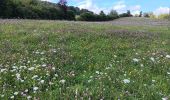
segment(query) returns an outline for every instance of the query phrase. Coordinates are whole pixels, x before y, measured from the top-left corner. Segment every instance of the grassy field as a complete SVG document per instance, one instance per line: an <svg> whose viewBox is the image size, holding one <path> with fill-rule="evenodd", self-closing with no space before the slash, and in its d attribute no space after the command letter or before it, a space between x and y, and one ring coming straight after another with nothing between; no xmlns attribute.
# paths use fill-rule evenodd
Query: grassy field
<svg viewBox="0 0 170 100"><path fill-rule="evenodd" d="M170 31L164 21L155 22L149 19L145 20L141 19L130 19L124 19L120 19L112 22L79 22L31 20L0 20L0 100L14 99L17 100L19 99L38 100L119 100L168 100L170 93ZM126 20L127 23L123 23L122 20ZM139 20L141 24L135 22Z"/></svg>

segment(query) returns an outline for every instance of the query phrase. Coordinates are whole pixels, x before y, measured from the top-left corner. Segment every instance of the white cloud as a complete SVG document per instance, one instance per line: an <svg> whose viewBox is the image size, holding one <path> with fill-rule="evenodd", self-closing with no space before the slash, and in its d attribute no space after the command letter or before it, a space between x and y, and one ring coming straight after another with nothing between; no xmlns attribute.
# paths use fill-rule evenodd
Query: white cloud
<svg viewBox="0 0 170 100"><path fill-rule="evenodd" d="M100 8L96 5L94 4L92 0L86 0L81 2L80 2L77 4L80 9L87 9L96 13L98 13L103 9L101 8Z"/></svg>
<svg viewBox="0 0 170 100"><path fill-rule="evenodd" d="M154 14L157 15L164 14L168 14L170 10L170 8L166 7L160 7L154 11Z"/></svg>
<svg viewBox="0 0 170 100"><path fill-rule="evenodd" d="M141 10L141 6L139 5L127 6L125 1L120 1L118 2L113 5L113 9L118 11L120 13L124 13L128 11L126 10L130 10L133 15L138 14L139 14Z"/></svg>
<svg viewBox="0 0 170 100"><path fill-rule="evenodd" d="M141 8L141 7L140 5L128 6L126 4L124 0L121 0L117 2L114 2L112 7L100 7L95 4L94 0L82 0L84 1L77 0L73 0L78 2L76 6L77 6L81 9L87 9L94 12L98 14L102 9L107 15L112 9L119 11L117 12L122 13L127 12L127 10L131 10L132 14L136 14L140 12Z"/></svg>
<svg viewBox="0 0 170 100"><path fill-rule="evenodd" d="M127 7L124 1L120 1L116 2L113 6L113 9L119 11L124 11L126 8Z"/></svg>

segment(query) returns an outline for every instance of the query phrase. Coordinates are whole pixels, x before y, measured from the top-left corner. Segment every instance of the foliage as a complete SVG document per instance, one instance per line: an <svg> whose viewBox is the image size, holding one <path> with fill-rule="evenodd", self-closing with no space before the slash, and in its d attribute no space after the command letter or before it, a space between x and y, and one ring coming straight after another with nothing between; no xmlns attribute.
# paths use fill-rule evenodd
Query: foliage
<svg viewBox="0 0 170 100"><path fill-rule="evenodd" d="M37 0L1 0L0 3L0 18L9 18L28 19L48 19L57 20L55 19L64 20L62 19L69 20L75 20L75 16L77 15L81 15L78 18L78 20L89 21L104 21L113 20L119 17L118 13L114 10L113 10L107 15L102 11L101 10L100 14L95 14L92 12L86 9L80 9L77 7L71 6L67 6L67 1L65 0L60 0L57 4L45 1ZM129 11L125 14L120 15L120 17L127 17L131 17L130 11Z"/></svg>
<svg viewBox="0 0 170 100"><path fill-rule="evenodd" d="M109 14L110 18L111 16L112 18L113 19L119 18L118 12L115 10L111 10L111 12Z"/></svg>
<svg viewBox="0 0 170 100"><path fill-rule="evenodd" d="M143 13L144 12L140 11L139 17L142 17Z"/></svg>
<svg viewBox="0 0 170 100"><path fill-rule="evenodd" d="M127 13L123 13L118 16L120 17L132 17L133 16L130 11L131 10L127 10Z"/></svg>
<svg viewBox="0 0 170 100"><path fill-rule="evenodd" d="M59 19L73 20L76 18L72 18L75 16L75 13L73 13L72 9L68 9L67 11L66 1L61 0L59 3L60 4L56 4L48 2L37 0L1 0L0 3L0 17L3 18L14 18L31 19L54 19L52 20Z"/></svg>
<svg viewBox="0 0 170 100"><path fill-rule="evenodd" d="M168 14L162 14L157 17L160 19L170 19L170 15Z"/></svg>
<svg viewBox="0 0 170 100"><path fill-rule="evenodd" d="M149 16L150 18L149 13L144 13L143 16L149 18Z"/></svg>

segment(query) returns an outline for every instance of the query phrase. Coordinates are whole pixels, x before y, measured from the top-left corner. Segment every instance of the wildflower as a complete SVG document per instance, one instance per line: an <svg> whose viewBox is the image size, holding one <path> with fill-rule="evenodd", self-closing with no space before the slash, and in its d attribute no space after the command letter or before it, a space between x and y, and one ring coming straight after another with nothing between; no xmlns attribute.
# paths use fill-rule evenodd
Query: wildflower
<svg viewBox="0 0 170 100"><path fill-rule="evenodd" d="M152 57L149 59L154 62L155 62L155 59Z"/></svg>
<svg viewBox="0 0 170 100"><path fill-rule="evenodd" d="M38 78L38 75L35 75L31 78L33 79Z"/></svg>
<svg viewBox="0 0 170 100"><path fill-rule="evenodd" d="M44 52L39 53L42 55L43 55L46 53Z"/></svg>
<svg viewBox="0 0 170 100"><path fill-rule="evenodd" d="M43 80L41 80L40 83L44 84L45 81Z"/></svg>
<svg viewBox="0 0 170 100"><path fill-rule="evenodd" d="M12 99L14 99L14 96L9 97Z"/></svg>
<svg viewBox="0 0 170 100"><path fill-rule="evenodd" d="M42 67L46 67L48 65L44 64L43 63Z"/></svg>
<svg viewBox="0 0 170 100"><path fill-rule="evenodd" d="M3 96L5 95L1 95L1 98L5 97Z"/></svg>
<svg viewBox="0 0 170 100"><path fill-rule="evenodd" d="M53 70L55 70L55 67L52 67Z"/></svg>
<svg viewBox="0 0 170 100"><path fill-rule="evenodd" d="M139 59L135 58L132 60L135 62L139 62Z"/></svg>
<svg viewBox="0 0 170 100"><path fill-rule="evenodd" d="M21 79L20 81L23 83L25 81Z"/></svg>
<svg viewBox="0 0 170 100"><path fill-rule="evenodd" d="M14 92L14 95L18 95L18 92Z"/></svg>
<svg viewBox="0 0 170 100"><path fill-rule="evenodd" d="M124 79L123 81L125 84L130 83L130 80L128 79Z"/></svg>
<svg viewBox="0 0 170 100"><path fill-rule="evenodd" d="M168 75L170 75L170 72L167 72Z"/></svg>
<svg viewBox="0 0 170 100"><path fill-rule="evenodd" d="M21 77L19 73L16 74L17 79L21 79L19 78Z"/></svg>
<svg viewBox="0 0 170 100"><path fill-rule="evenodd" d="M92 79L88 80L88 84L89 83L93 80L90 80Z"/></svg>
<svg viewBox="0 0 170 100"><path fill-rule="evenodd" d="M139 66L144 67L144 65L142 64Z"/></svg>
<svg viewBox="0 0 170 100"><path fill-rule="evenodd" d="M98 71L96 71L96 74L100 74L100 72Z"/></svg>
<svg viewBox="0 0 170 100"><path fill-rule="evenodd" d="M166 97L164 98L161 99L163 100L168 100L168 98Z"/></svg>
<svg viewBox="0 0 170 100"><path fill-rule="evenodd" d="M58 77L58 74L53 75L56 77Z"/></svg>
<svg viewBox="0 0 170 100"><path fill-rule="evenodd" d="M53 85L55 83L49 82L49 85Z"/></svg>
<svg viewBox="0 0 170 100"><path fill-rule="evenodd" d="M59 82L63 84L67 81L63 79L59 81Z"/></svg>
<svg viewBox="0 0 170 100"><path fill-rule="evenodd" d="M155 80L152 80L152 82L155 82Z"/></svg>
<svg viewBox="0 0 170 100"><path fill-rule="evenodd" d="M38 54L41 53L37 51L34 53Z"/></svg>
<svg viewBox="0 0 170 100"><path fill-rule="evenodd" d="M115 58L118 56L114 55Z"/></svg>
<svg viewBox="0 0 170 100"><path fill-rule="evenodd" d="M166 58L170 59L170 55L166 55Z"/></svg>
<svg viewBox="0 0 170 100"><path fill-rule="evenodd" d="M28 91L28 89L25 89L27 90L23 91L27 93Z"/></svg>
<svg viewBox="0 0 170 100"><path fill-rule="evenodd" d="M1 73L2 73L7 70L5 69L1 69Z"/></svg>
<svg viewBox="0 0 170 100"><path fill-rule="evenodd" d="M31 96L27 96L27 99L31 99L33 97Z"/></svg>
<svg viewBox="0 0 170 100"><path fill-rule="evenodd" d="M34 70L34 67L31 67L27 69L30 71Z"/></svg>
<svg viewBox="0 0 170 100"><path fill-rule="evenodd" d="M38 87L33 87L33 90L36 91L38 90Z"/></svg>

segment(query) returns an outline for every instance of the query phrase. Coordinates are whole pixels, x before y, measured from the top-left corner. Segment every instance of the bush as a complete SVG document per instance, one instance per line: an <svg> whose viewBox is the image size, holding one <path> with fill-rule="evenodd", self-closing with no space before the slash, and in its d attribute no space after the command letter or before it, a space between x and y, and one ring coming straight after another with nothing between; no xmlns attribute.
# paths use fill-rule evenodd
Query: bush
<svg viewBox="0 0 170 100"><path fill-rule="evenodd" d="M157 17L160 19L170 19L170 15L168 14L162 14Z"/></svg>
<svg viewBox="0 0 170 100"><path fill-rule="evenodd" d="M75 15L74 11L70 10L68 10L67 13L67 20L75 20Z"/></svg>

